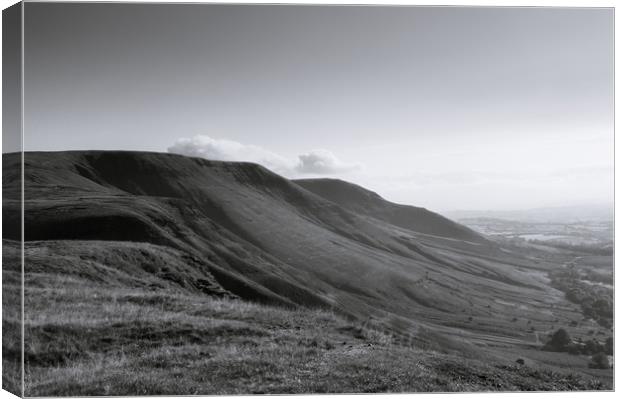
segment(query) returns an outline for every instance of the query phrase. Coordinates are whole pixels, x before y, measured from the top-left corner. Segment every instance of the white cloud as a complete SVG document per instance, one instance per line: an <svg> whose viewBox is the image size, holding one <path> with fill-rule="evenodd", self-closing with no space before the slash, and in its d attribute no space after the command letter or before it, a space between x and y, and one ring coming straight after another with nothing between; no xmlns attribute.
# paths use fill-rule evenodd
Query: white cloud
<svg viewBox="0 0 620 399"><path fill-rule="evenodd" d="M243 144L235 141L223 139L215 139L205 135L198 135L191 138L181 138L168 148L168 152L195 157L200 157L213 160L254 162L262 165L275 172L291 177L298 174L314 174L318 175L342 173L358 169L359 165L347 163L340 160L331 152L327 150L313 150L299 156L297 161L292 160L258 146Z"/></svg>
<svg viewBox="0 0 620 399"><path fill-rule="evenodd" d="M341 161L331 152L327 150L314 150L304 154L298 155L299 161L295 169L300 173L305 174L330 174L347 172L358 169L360 165L347 163Z"/></svg>
<svg viewBox="0 0 620 399"><path fill-rule="evenodd" d="M168 152L195 157L200 157L212 160L248 162L252 162L260 164L274 171L281 173L286 173L294 167L294 163L283 157L258 146L250 145L246 145L235 141L223 139L214 139L205 135L198 135L191 138L181 138L176 141L175 144L168 148Z"/></svg>

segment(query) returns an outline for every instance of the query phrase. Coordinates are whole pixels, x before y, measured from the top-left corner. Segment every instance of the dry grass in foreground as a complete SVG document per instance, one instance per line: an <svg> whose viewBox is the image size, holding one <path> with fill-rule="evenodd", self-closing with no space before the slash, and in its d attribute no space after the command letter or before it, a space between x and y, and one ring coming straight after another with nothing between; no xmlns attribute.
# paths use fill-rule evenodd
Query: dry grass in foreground
<svg viewBox="0 0 620 399"><path fill-rule="evenodd" d="M190 295L171 290L150 291L94 285L78 278L31 273L26 280L26 396L102 395L213 394L359 392L575 390L609 389L601 383L576 374L570 375L511 364L486 364L449 355L393 345L389 336L362 329L334 314L306 309L290 310L233 300Z"/></svg>

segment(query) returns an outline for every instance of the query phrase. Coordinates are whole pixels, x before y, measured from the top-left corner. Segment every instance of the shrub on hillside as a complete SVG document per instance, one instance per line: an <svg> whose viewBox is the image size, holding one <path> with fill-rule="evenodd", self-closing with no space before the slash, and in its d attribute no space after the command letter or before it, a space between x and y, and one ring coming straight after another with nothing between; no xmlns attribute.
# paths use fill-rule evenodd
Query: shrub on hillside
<svg viewBox="0 0 620 399"><path fill-rule="evenodd" d="M605 328L606 328L610 329L613 325L612 320L608 318L600 318L596 320L599 325Z"/></svg>
<svg viewBox="0 0 620 399"><path fill-rule="evenodd" d="M588 365L589 368L602 369L609 369L610 365L607 356L604 352L600 352L595 354L591 357L590 363Z"/></svg>
<svg viewBox="0 0 620 399"><path fill-rule="evenodd" d="M598 342L597 340L592 339L587 341L586 342L583 351L584 354L593 355L605 351L605 347Z"/></svg>
<svg viewBox="0 0 620 399"><path fill-rule="evenodd" d="M563 329L561 328L555 332L552 336L550 340L544 345L542 349L547 351L562 352L567 350L568 346L571 342L571 339L568 333Z"/></svg>

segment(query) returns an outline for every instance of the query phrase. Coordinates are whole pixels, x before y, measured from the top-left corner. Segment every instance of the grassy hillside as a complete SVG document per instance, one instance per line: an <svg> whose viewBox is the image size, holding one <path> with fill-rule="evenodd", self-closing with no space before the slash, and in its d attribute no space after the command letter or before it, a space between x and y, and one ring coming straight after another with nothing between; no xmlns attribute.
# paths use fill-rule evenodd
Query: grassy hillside
<svg viewBox="0 0 620 399"><path fill-rule="evenodd" d="M479 234L468 228L452 221L440 215L422 208L408 205L395 204L384 199L376 193L351 183L336 179L319 178L315 179L299 179L293 181L304 188L322 197L358 214L370 216L374 218L415 232L449 238L479 243L489 243L486 239Z"/></svg>
<svg viewBox="0 0 620 399"><path fill-rule="evenodd" d="M26 393L31 396L94 395L223 394L329 392L392 392L601 389L606 386L599 381L576 374L521 366L508 359L503 362L480 356L475 360L466 360L460 355L420 349L402 342L391 334L373 329L329 312L304 308L291 309L262 305L228 297L214 297L172 287L154 287L128 288L116 281L100 281L94 276L63 275L53 271L37 270L26 274L26 345L25 349ZM4 279L15 284L10 268L4 270Z"/></svg>
<svg viewBox="0 0 620 399"><path fill-rule="evenodd" d="M543 280L530 272L533 265L525 259L510 256L491 245L457 239L463 228L457 225L443 237L428 236L355 213L321 197L257 165L241 163L215 162L169 154L118 152L65 152L61 153L25 153L26 240L94 240L144 242L177 250L197 259L229 290L242 298L331 308L361 318L372 316L418 320L429 312L449 318L466 302L471 315L487 317L488 290L513 302L547 301ZM20 221L9 201L4 208L4 229L10 233Z"/></svg>
<svg viewBox="0 0 620 399"><path fill-rule="evenodd" d="M550 389L605 387L611 382L611 371L589 371L586 357L559 358L539 353L548 333L565 325L573 336L585 335L592 326L562 292L550 286L547 272L565 262L525 254L514 248L504 248L481 238L463 239L468 229L423 210L421 220L436 223L441 236L394 224L380 214L361 213L353 206L321 196L259 166L245 163L215 162L165 153L97 152L25 153L25 263L27 396L42 392L50 395L95 388L100 392L167 392L162 376L174 369L175 393L190 393L251 392L257 375L260 391L279 392L387 390ZM3 208L5 293L19 288L19 262L15 240L19 235L19 156L3 156ZM18 365L20 353L11 345L19 338L15 333L4 337L5 361ZM257 364L248 370L241 365L212 367L213 357ZM3 321L6 331L16 331L17 316L9 312ZM359 369L360 379L340 383L336 377ZM141 358L159 357L162 367L148 368ZM299 339L318 340L302 355ZM560 381L554 373L574 372L582 376ZM436 358L467 371L463 374L438 364ZM247 318L245 307L266 317ZM604 384L575 382L581 378L600 380ZM516 367L513 361L523 357L526 367ZM224 316L212 310L223 306L229 309ZM309 358L311 368L296 375ZM129 381L133 369L143 379ZM422 382L412 382L415 376L431 376ZM425 359L419 369L415 359ZM284 328L283 319L294 319Z"/></svg>

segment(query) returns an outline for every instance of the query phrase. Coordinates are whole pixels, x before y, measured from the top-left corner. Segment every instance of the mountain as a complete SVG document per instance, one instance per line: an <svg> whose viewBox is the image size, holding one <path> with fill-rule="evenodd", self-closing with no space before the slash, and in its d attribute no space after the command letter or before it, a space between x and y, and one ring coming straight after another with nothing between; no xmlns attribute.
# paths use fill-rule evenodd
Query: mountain
<svg viewBox="0 0 620 399"><path fill-rule="evenodd" d="M538 342L530 324L547 331L562 320L567 323L581 316L559 293L549 287L545 272L554 265L503 248L459 224L421 208L393 204L358 186L335 180L288 180L256 164L214 161L171 154L112 151L73 151L69 152L28 152L24 154L26 299L34 301L51 281L66 283L79 280L81 286L98 285L125 292L178 292L180 296L199 295L242 300L287 308L320 308L408 340L412 345L474 357L482 350L488 355L502 357L512 350L514 356ZM3 155L3 223L5 248L18 248L20 213L20 154ZM38 325L37 304L28 316L34 326ZM17 263L7 272L18 273Z"/></svg>
<svg viewBox="0 0 620 399"><path fill-rule="evenodd" d="M293 181L305 189L341 206L346 209L361 215L366 215L402 228L425 234L479 243L487 243L486 239L469 228L454 222L438 214L419 207L395 204L384 199L376 193L365 189L357 185L337 179L300 179Z"/></svg>

